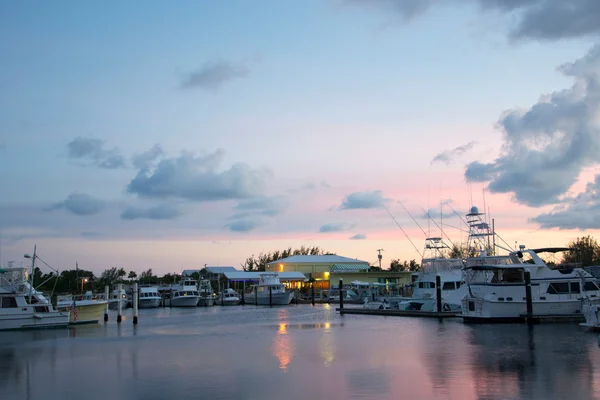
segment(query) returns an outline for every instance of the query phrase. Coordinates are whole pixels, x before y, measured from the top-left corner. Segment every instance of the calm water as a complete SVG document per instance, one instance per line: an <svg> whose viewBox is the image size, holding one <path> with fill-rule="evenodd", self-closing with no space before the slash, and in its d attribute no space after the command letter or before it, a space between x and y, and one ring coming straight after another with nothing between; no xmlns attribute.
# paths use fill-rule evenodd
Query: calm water
<svg viewBox="0 0 600 400"><path fill-rule="evenodd" d="M133 328L130 309L119 327L111 313L109 323L59 330L0 333L0 399L191 399L570 399L600 399L600 352L597 335L582 330L575 324L526 326L518 325L467 326L458 321L372 316L338 316L333 306L300 305L273 309L254 306L140 310L140 324Z"/></svg>

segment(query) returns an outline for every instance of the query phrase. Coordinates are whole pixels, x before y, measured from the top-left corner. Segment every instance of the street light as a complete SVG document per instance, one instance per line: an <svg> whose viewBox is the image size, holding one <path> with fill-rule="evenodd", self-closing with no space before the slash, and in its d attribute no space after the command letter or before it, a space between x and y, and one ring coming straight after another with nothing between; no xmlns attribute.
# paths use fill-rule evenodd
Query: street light
<svg viewBox="0 0 600 400"><path fill-rule="evenodd" d="M84 291L84 283L87 283L88 282L88 278L82 278L81 288L81 292L83 295Z"/></svg>

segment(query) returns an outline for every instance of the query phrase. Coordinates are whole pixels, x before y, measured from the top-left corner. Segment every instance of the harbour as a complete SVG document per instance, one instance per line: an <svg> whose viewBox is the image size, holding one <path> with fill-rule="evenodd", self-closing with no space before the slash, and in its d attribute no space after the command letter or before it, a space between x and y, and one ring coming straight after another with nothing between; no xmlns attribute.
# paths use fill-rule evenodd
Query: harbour
<svg viewBox="0 0 600 400"><path fill-rule="evenodd" d="M378 399L406 398L417 399L590 399L600 397L600 352L597 335L587 332L574 324L545 324L467 325L452 319L392 318L364 315L340 315L332 305L292 305L284 307L255 306L139 309L139 325L132 324L133 309L124 310L121 324L116 323L116 313L110 310L108 322L60 329L0 333L0 385L3 399L55 399L74 398L84 395L86 399L149 399L172 398L249 399L361 398Z"/></svg>

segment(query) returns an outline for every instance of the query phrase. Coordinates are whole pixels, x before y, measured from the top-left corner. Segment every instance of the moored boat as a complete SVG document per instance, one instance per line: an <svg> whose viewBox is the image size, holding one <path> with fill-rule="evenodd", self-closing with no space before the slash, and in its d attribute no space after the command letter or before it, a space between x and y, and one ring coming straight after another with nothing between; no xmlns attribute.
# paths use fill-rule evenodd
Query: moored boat
<svg viewBox="0 0 600 400"><path fill-rule="evenodd" d="M102 298L94 297L90 291L89 291L82 295L63 295L57 297L57 310L70 313L69 322L70 325L81 324L87 324L98 323L104 314L108 301Z"/></svg>
<svg viewBox="0 0 600 400"><path fill-rule="evenodd" d="M28 281L28 272L26 268L9 268L5 269L0 269L0 331L26 329L55 328L66 327L69 322L69 312L63 312L55 309L49 301L39 292L35 291Z"/></svg>
<svg viewBox="0 0 600 400"><path fill-rule="evenodd" d="M294 292L288 291L286 290L284 285L280 281L277 273L263 273L259 275L259 280L258 284L254 285L252 294L250 294L247 300L248 301L257 305L289 305L294 297Z"/></svg>

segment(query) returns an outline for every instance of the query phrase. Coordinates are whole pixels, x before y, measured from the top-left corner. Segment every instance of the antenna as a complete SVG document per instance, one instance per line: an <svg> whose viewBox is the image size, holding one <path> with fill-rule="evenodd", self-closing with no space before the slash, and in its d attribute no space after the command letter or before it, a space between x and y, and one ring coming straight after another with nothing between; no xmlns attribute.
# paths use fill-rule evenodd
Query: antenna
<svg viewBox="0 0 600 400"><path fill-rule="evenodd" d="M423 255L414 244L410 238L406 233L402 227L389 211L386 207L382 205L382 208L387 212L397 225L406 237L413 247L421 257L422 259L423 257Z"/></svg>
<svg viewBox="0 0 600 400"><path fill-rule="evenodd" d="M428 237L427 233L422 228L411 214L406 208L400 201L397 201L403 208L415 223L423 233L426 236L424 237Z"/></svg>
<svg viewBox="0 0 600 400"><path fill-rule="evenodd" d="M381 269L382 256L381 252L385 250L383 249L379 249L377 250L378 252L378 256L379 268Z"/></svg>

